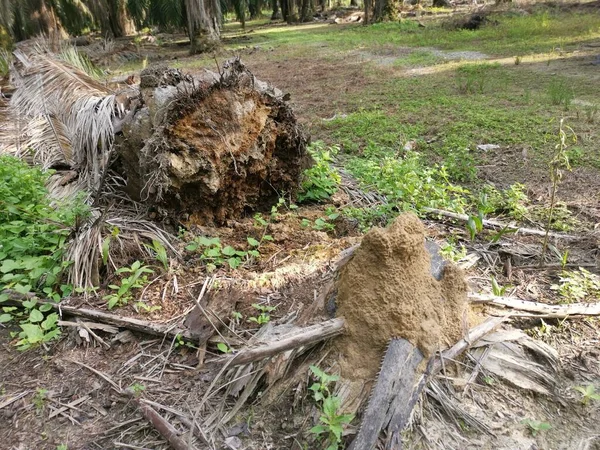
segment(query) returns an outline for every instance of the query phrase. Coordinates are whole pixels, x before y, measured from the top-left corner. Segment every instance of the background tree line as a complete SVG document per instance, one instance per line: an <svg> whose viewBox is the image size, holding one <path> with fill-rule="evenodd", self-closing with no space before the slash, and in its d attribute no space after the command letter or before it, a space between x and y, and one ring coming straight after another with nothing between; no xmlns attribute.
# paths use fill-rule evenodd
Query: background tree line
<svg viewBox="0 0 600 450"><path fill-rule="evenodd" d="M138 30L149 27L156 27L164 31L186 31L190 38L193 52L208 50L219 40L224 14L234 14L237 20L244 25L246 20L259 18L265 10L269 10L272 20L282 19L289 23L310 21L315 13L339 5L339 0L295 0L0 0L0 34L16 42L42 34L65 33L76 36L91 32L101 32L104 37L119 37L132 34ZM394 17L397 9L397 0L364 0L365 16L372 21L379 21ZM359 7L358 0L350 0L350 5Z"/></svg>

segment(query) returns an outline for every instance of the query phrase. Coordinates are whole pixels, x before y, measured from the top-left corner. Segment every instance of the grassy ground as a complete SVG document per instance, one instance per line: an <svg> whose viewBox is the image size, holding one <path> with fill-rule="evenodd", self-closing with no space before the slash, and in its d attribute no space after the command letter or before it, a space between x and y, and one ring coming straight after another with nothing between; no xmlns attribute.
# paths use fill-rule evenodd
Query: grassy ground
<svg viewBox="0 0 600 450"><path fill-rule="evenodd" d="M517 183L525 183L527 194L541 204L548 203L549 163L556 150L560 119L569 135L567 152L575 172L564 177L560 191L561 198L581 205L597 199L600 150L597 146L600 100L596 86L600 73L594 62L598 53L595 46L600 38L600 22L594 9L537 7L526 10L513 9L491 14L489 23L477 31L457 30L451 26L457 19L422 17L423 28L415 19L370 26L315 24L296 26L269 26L262 22L248 24L245 31L232 24L226 30L225 49L239 54L256 74L291 92L302 120L306 122L313 136L341 148L340 158L359 179L394 197L402 197L406 186L396 181L407 172L422 173L421 185L440 183L440 190L455 182L477 193L488 183L501 190ZM460 203L442 201L438 206L459 209L477 208L474 194ZM197 67L209 63L206 58L179 61L183 67ZM485 151L476 147L482 144L496 144L498 148ZM372 176L377 165L383 170L376 184ZM371 168L367 170L356 158L366 161ZM407 148L417 151L419 162L415 162L414 155ZM427 169L444 166L432 175ZM384 168L392 170L386 179ZM409 197L415 207L420 202Z"/></svg>

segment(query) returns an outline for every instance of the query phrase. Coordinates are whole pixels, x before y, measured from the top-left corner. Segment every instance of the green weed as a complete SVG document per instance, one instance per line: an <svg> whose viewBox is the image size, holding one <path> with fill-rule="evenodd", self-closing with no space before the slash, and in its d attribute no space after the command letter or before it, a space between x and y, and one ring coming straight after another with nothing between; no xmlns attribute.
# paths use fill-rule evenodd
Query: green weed
<svg viewBox="0 0 600 450"><path fill-rule="evenodd" d="M104 300L107 300L107 305L109 310L116 306L125 306L133 297L133 290L143 287L148 282L147 275L155 272L147 266L142 265L140 261L135 261L131 267L125 267L119 268L116 272L117 275L124 274L130 274L121 279L119 284L112 284L108 286L113 292L103 297Z"/></svg>
<svg viewBox="0 0 600 450"><path fill-rule="evenodd" d="M169 260L167 252L165 247L160 241L153 239L152 241L152 245L144 244L146 248L163 266L165 270L169 270Z"/></svg>
<svg viewBox="0 0 600 450"><path fill-rule="evenodd" d="M310 432L317 435L327 434L327 450L337 450L341 446L343 429L347 425L353 420L354 415L350 414L340 414L341 399L330 392L329 385L337 381L340 377L330 375L315 366L310 366L310 369L317 381L308 388L313 392L313 397L321 413L319 419L320 424L311 428Z"/></svg>
<svg viewBox="0 0 600 450"><path fill-rule="evenodd" d="M46 389L42 388L38 388L35 393L33 397L33 403L35 408L38 413L41 413L45 408L46 404L48 400L48 395L49 391Z"/></svg>
<svg viewBox="0 0 600 450"><path fill-rule="evenodd" d="M0 233L0 291L9 288L25 292L39 292L58 300L72 291L72 287L60 284L63 272L69 263L64 261L65 243L77 219L87 214L89 210L80 199L72 202L59 204L55 207L51 203L45 184L49 174L28 166L24 162L9 156L0 156Z"/></svg>
<svg viewBox="0 0 600 450"><path fill-rule="evenodd" d="M8 76L12 59L12 53L0 47L0 78Z"/></svg>
<svg viewBox="0 0 600 450"><path fill-rule="evenodd" d="M389 202L399 211L413 210L418 212L424 207L429 207L463 212L467 206L467 190L451 183L445 168L426 164L418 153L410 151L400 158L379 151L371 154L366 153L360 158L356 157L349 160L346 167L359 181L364 188L374 190L386 196Z"/></svg>
<svg viewBox="0 0 600 450"><path fill-rule="evenodd" d="M445 259L450 261L457 262L463 259L467 256L467 250L465 246L461 244L459 249L457 244L451 236L448 240L440 245L440 255Z"/></svg>
<svg viewBox="0 0 600 450"><path fill-rule="evenodd" d="M547 89L547 93L550 103L557 106L563 106L565 110L568 110L571 103L575 96L573 90L566 78L554 78L550 83Z"/></svg>
<svg viewBox="0 0 600 450"><path fill-rule="evenodd" d="M317 218L314 222L308 219L304 218L301 222L301 226L306 227L310 227L315 230L320 231L335 231L335 225L333 222L338 218L340 214L336 212L335 208L329 207L325 212L325 216Z"/></svg>
<svg viewBox="0 0 600 450"><path fill-rule="evenodd" d="M276 310L277 307L258 304L252 304L252 307L258 311L259 313L257 316L248 318L248 322L253 322L260 326L270 322L271 318L270 313Z"/></svg>
<svg viewBox="0 0 600 450"><path fill-rule="evenodd" d="M497 64L481 63L483 64L469 64L460 66L456 71L456 80L459 93L464 94L483 94L488 80L488 72L491 70L497 69L501 66Z"/></svg>
<svg viewBox="0 0 600 450"><path fill-rule="evenodd" d="M557 291L563 303L572 303L581 302L590 297L598 297L600 294L600 276L594 274L583 268L580 268L576 271L563 271L559 277L559 283L551 285L550 289Z"/></svg>
<svg viewBox="0 0 600 450"><path fill-rule="evenodd" d="M146 389L146 386L140 383L136 382L127 388L127 389L132 392L135 397L140 398L143 393Z"/></svg>
<svg viewBox="0 0 600 450"><path fill-rule="evenodd" d="M340 176L337 170L332 166L333 158L339 150L335 147L325 148L324 142L316 142L309 147L309 152L314 160L314 165L303 173L303 180L301 186L301 190L298 194L298 201L322 201L327 199L337 191L341 180Z"/></svg>
<svg viewBox="0 0 600 450"><path fill-rule="evenodd" d="M582 395L581 402L584 406L588 404L590 400L596 401L600 401L600 394L596 392L595 386L591 384L586 386L577 386L573 388L579 392Z"/></svg>
<svg viewBox="0 0 600 450"><path fill-rule="evenodd" d="M534 438L539 432L543 431L546 431L552 428L550 424L546 422L542 422L531 419L526 419L522 421L522 423L527 426L531 433Z"/></svg>

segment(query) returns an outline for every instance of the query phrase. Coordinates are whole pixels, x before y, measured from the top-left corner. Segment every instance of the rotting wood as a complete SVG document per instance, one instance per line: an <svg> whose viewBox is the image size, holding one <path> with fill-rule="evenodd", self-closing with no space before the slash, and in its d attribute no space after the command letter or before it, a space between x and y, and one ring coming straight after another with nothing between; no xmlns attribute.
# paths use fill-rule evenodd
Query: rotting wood
<svg viewBox="0 0 600 450"><path fill-rule="evenodd" d="M442 352L441 353L440 357L435 359L430 372L429 376L432 376L436 374L442 369L445 360L454 360L459 355L465 351L475 342L494 330L504 322L508 320L511 316L503 316L501 317L492 317L480 324L472 328L468 331L466 336L450 348Z"/></svg>
<svg viewBox="0 0 600 450"><path fill-rule="evenodd" d="M482 219L482 226L489 228L498 228L505 229L516 234L522 234L533 235L542 237L546 235L546 231L544 230L513 226L495 221L496 220ZM466 222L469 220L469 216L465 214L461 214L448 211L425 207L423 211L430 214L442 216ZM581 239L581 237L562 233L549 232L548 236L553 238L567 240L574 240Z"/></svg>
<svg viewBox="0 0 600 450"><path fill-rule="evenodd" d="M402 450L401 434L410 420L413 408L429 379L437 374L444 365L444 360L453 360L475 342L494 330L502 323L507 320L509 316L489 318L481 324L469 330L466 337L457 342L454 346L442 352L439 358L431 358L424 373L418 375L417 370L422 358L419 351L402 339L392 339L384 357L382 365L373 394L370 399L362 421L359 433L351 445L349 450L370 450L376 445L379 434L383 429L388 431L385 450Z"/></svg>
<svg viewBox="0 0 600 450"><path fill-rule="evenodd" d="M334 337L343 333L345 323L343 318L338 318L306 327L298 331L293 332L290 336L280 338L280 340L241 350L235 354L220 359L219 362L224 362L230 367L261 360L291 349L309 345Z"/></svg>
<svg viewBox="0 0 600 450"><path fill-rule="evenodd" d="M377 442L380 432L385 426L386 417L395 416L400 412L389 411L389 407L402 409L410 398L415 384L416 370L423 357L420 351L405 339L392 339L385 354L377 381L370 398L366 409L363 415L359 431L348 450L370 450L374 448Z"/></svg>
<svg viewBox="0 0 600 450"><path fill-rule="evenodd" d="M539 313L544 315L544 317L561 318L576 316L595 316L600 315L600 303L580 303L560 305L551 305L542 303L523 300L515 297L500 297L489 294L485 294L469 293L468 296L471 302L490 304L494 306L504 307L534 313Z"/></svg>

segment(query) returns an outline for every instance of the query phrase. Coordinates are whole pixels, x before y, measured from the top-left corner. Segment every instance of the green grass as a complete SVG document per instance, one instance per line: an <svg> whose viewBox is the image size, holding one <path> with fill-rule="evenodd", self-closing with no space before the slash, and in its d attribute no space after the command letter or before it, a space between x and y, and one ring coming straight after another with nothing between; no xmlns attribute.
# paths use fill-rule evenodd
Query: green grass
<svg viewBox="0 0 600 450"><path fill-rule="evenodd" d="M310 24L287 27L254 28L252 23L247 24L246 30L254 29L250 35L250 45L263 45L275 47L288 47L294 52L301 50L309 54L313 47L332 48L343 50L391 47L434 47L446 50L474 50L499 56L523 55L540 52L550 52L558 48L567 49L587 40L600 37L600 24L595 14L559 12L546 9L529 15L514 14L490 17L499 22L498 25L487 25L476 31L462 30L450 30L437 24L432 24L422 28L413 20L404 20L398 23L383 23L365 27L361 25L332 26L328 24Z"/></svg>

